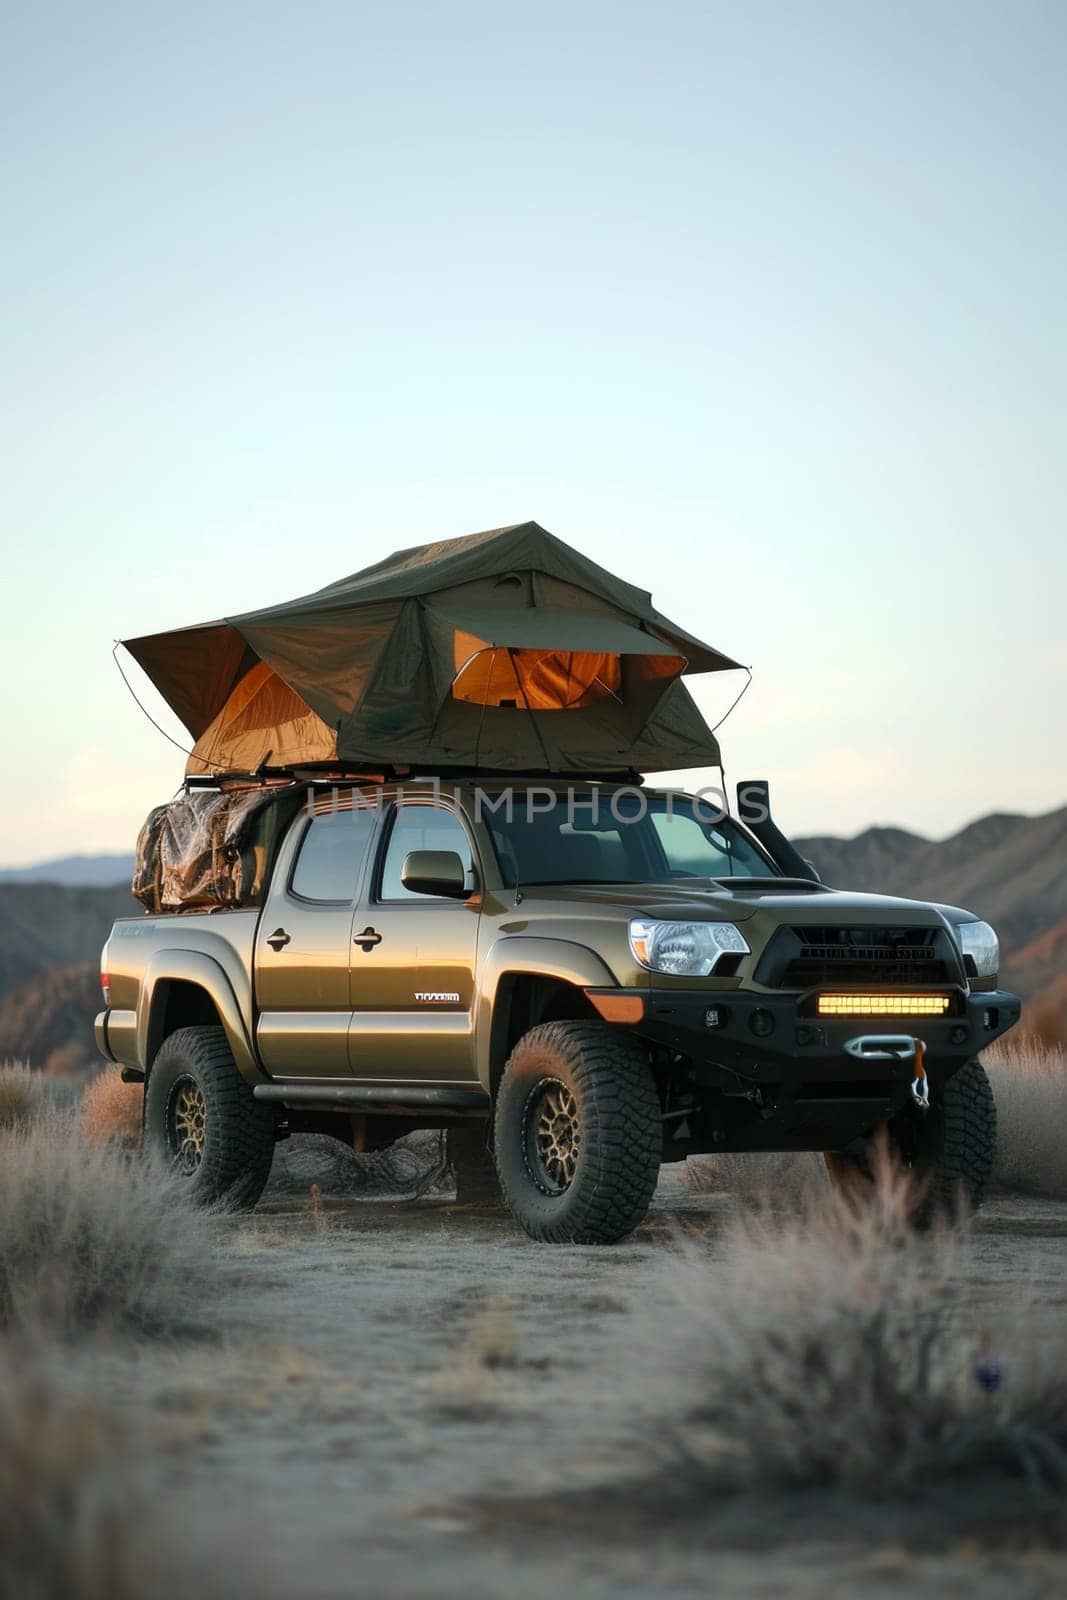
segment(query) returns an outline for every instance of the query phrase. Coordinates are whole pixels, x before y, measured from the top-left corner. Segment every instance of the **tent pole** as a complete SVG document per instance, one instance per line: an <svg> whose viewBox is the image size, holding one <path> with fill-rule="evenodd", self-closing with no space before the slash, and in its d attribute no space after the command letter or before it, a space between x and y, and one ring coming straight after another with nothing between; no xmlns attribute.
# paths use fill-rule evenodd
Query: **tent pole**
<svg viewBox="0 0 1067 1600"><path fill-rule="evenodd" d="M551 771L552 763L547 748L518 671L513 647L508 647L508 654L515 677L516 683L521 693L528 713L542 749L545 759L546 769Z"/></svg>
<svg viewBox="0 0 1067 1600"><path fill-rule="evenodd" d="M474 751L475 765L477 768L480 752L480 742L482 734L487 706L487 699L483 697L475 740ZM492 647L490 665L490 677L492 676L493 666L495 661L496 647Z"/></svg>

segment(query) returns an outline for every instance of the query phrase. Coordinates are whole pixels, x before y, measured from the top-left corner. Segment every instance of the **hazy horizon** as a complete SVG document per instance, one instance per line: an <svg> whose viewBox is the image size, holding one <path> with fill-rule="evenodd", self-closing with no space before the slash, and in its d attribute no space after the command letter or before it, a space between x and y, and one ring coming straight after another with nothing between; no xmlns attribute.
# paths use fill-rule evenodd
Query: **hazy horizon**
<svg viewBox="0 0 1067 1600"><path fill-rule="evenodd" d="M0 861L0 874L14 871L31 870L48 866L56 862L68 860L89 861L103 860L134 855L134 841L113 848L90 851L65 851L58 854L25 861ZM869 823L852 832L838 835L828 830L810 830L794 834L795 838L822 836L851 840L872 829L900 829L934 843L944 842L973 824L985 820L992 813L984 813L965 822L949 833L932 835L899 823ZM1061 810L1064 806L1054 806L1037 812L1009 812L1005 814L1035 821ZM657 778L649 779L649 787L657 787ZM772 785L772 802L775 797Z"/></svg>
<svg viewBox="0 0 1067 1600"><path fill-rule="evenodd" d="M1067 16L1053 5L830 3L542 6L534 18L478 3L211 7L196 0L172 16L126 4L17 10L3 24L4 362L4 589L11 615L0 643L7 782L0 800L0 862L130 849L145 813L179 786L184 761L140 716L109 659L113 640L256 608L319 587L405 546L532 518L653 596L661 611L756 671L752 687L721 733L728 779L770 777L778 820L790 833L850 836L875 823L942 838L991 811L1043 814L1067 801L1064 481L1067 339L1061 308L1067 212L1062 77ZM690 680L710 721L722 715L741 684L729 675ZM146 691L153 713L186 746L187 736Z"/></svg>

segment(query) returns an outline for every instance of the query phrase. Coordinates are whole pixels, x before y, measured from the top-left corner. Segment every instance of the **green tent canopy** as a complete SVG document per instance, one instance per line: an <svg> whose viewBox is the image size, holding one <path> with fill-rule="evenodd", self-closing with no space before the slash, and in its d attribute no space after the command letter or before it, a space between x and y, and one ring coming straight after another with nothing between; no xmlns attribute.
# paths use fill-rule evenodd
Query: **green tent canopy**
<svg viewBox="0 0 1067 1600"><path fill-rule="evenodd" d="M686 674L734 669L739 665L659 614L648 593L622 581L532 522L407 550L302 598L204 625L123 641L195 740L188 773L246 772L259 766L328 765L352 770L427 768L573 773L677 769L718 764L718 744L680 679Z"/></svg>

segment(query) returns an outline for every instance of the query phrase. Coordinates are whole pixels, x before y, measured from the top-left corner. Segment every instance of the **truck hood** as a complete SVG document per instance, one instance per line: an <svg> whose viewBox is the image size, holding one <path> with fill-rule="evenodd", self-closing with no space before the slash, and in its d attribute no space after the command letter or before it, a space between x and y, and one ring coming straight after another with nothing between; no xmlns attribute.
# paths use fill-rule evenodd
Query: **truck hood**
<svg viewBox="0 0 1067 1600"><path fill-rule="evenodd" d="M525 910L530 911L536 901L553 907L578 904L616 910L622 915L691 921L698 920L743 922L761 911L787 924L856 919L860 925L900 921L915 926L941 926L945 908L904 898L837 890L798 879L747 879L702 881L692 887L681 884L572 884L532 885L523 891Z"/></svg>

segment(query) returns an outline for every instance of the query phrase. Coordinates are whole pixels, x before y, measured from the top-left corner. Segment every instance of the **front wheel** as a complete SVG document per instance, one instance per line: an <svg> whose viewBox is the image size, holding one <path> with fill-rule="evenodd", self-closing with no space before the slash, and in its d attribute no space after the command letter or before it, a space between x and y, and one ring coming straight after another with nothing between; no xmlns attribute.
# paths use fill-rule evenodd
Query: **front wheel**
<svg viewBox="0 0 1067 1600"><path fill-rule="evenodd" d="M661 1108L649 1064L636 1039L596 1022L563 1021L539 1025L523 1036L509 1057L497 1097L494 1142L498 1176L510 1209L527 1234L540 1241L611 1244L630 1233L645 1217L658 1177L663 1145Z"/></svg>
<svg viewBox="0 0 1067 1600"><path fill-rule="evenodd" d="M250 1209L256 1204L269 1176L274 1151L274 1119L271 1109L254 1098L252 1088L239 1073L222 1027L196 1026L177 1030L164 1041L152 1063L145 1096L145 1143L187 1182L191 1196L202 1205L224 1200L235 1208Z"/></svg>
<svg viewBox="0 0 1067 1600"><path fill-rule="evenodd" d="M984 1202L995 1167L997 1120L993 1091L982 1063L977 1058L963 1065L933 1096L927 1113L910 1108L892 1121L888 1128L891 1151L914 1173L919 1191L914 1221L921 1226L938 1216L952 1215L960 1209L975 1210ZM833 1185L859 1199L872 1184L871 1170L865 1156L827 1152L825 1160Z"/></svg>

